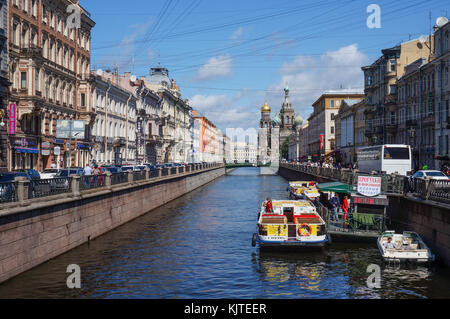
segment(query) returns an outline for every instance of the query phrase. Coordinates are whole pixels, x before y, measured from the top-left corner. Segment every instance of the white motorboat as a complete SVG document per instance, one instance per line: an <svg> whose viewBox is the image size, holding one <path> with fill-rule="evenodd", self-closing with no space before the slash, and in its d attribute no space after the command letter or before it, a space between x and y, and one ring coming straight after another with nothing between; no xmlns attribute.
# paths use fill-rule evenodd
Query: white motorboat
<svg viewBox="0 0 450 319"><path fill-rule="evenodd" d="M435 260L435 256L416 232L403 232L403 234L397 234L393 231L386 231L378 238L377 243L379 249L382 256L385 261L410 262L416 262L420 263L431 262Z"/></svg>

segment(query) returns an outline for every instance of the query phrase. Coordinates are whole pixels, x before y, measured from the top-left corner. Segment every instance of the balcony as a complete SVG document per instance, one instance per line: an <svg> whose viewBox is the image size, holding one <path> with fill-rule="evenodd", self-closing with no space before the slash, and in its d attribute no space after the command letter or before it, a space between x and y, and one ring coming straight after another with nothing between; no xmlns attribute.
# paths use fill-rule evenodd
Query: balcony
<svg viewBox="0 0 450 319"><path fill-rule="evenodd" d="M412 119L406 121L406 126L409 127L417 127L417 120L410 120Z"/></svg>
<svg viewBox="0 0 450 319"><path fill-rule="evenodd" d="M31 47L25 48L21 48L20 50L20 54L31 58L36 57L42 57L42 48L33 46Z"/></svg>
<svg viewBox="0 0 450 319"><path fill-rule="evenodd" d="M385 127L387 132L391 133L395 133L396 130L397 132L398 126L397 128L397 124L393 123L387 123Z"/></svg>
<svg viewBox="0 0 450 319"><path fill-rule="evenodd" d="M374 134L374 130L373 127L366 127L365 130L365 136L368 137L372 136Z"/></svg>
<svg viewBox="0 0 450 319"><path fill-rule="evenodd" d="M390 94L385 97L385 105L389 106L392 105L396 105L397 103L398 97L397 99L397 94Z"/></svg>

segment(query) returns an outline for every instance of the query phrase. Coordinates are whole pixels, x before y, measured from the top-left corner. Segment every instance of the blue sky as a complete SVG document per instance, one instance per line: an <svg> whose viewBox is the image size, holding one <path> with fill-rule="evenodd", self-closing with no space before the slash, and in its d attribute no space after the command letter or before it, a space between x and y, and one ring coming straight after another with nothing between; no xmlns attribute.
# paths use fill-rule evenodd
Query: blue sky
<svg viewBox="0 0 450 319"><path fill-rule="evenodd" d="M312 111L311 103L319 97L324 90L344 88L363 88L363 78L361 66L369 64L379 57L383 49L430 33L430 13L433 26L437 17L448 15L450 5L448 0L372 1L341 0L337 1L310 0L298 1L269 0L230 0L226 1L206 0L138 0L128 1L110 0L80 1L89 12L96 25L92 33L92 68L111 69L118 66L120 73L128 71L138 76L148 75L150 67L160 64L169 69L170 77L176 80L182 91L183 97L189 99L192 106L208 117L224 131L228 127L258 127L260 106L267 100L272 108L272 113L279 112L284 96L283 88L287 82L291 90L291 101L296 111L306 119ZM366 8L373 3L381 7L381 28L368 29L366 21L369 15Z"/></svg>

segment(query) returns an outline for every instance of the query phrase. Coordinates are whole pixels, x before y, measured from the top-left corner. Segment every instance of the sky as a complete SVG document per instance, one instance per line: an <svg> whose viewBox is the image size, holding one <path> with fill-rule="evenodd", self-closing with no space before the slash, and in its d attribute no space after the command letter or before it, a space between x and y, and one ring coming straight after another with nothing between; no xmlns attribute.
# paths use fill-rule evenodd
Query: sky
<svg viewBox="0 0 450 319"><path fill-rule="evenodd" d="M402 1L372 0L368 1L350 0L329 1L317 0L286 1L280 0L230 0L226 1L210 0L134 0L130 1L108 0L87 1L81 0L80 4L89 12L96 25L92 31L91 65L93 70L118 68L120 73L130 72L138 77L148 75L150 68L160 65L169 69L169 76L177 81L184 99L188 99L191 106L210 119L224 132L229 128L255 128L259 127L260 109L267 100L272 109L272 116L279 112L284 99L284 88L287 84L290 89L290 99L296 112L306 120L312 112L312 103L317 100L324 91L343 88L363 89L364 78L360 67L373 63L381 54L382 50L430 33L430 28L440 16L448 16L450 5L448 0L414 0ZM369 27L375 12L367 8L374 3L380 8L380 27Z"/></svg>

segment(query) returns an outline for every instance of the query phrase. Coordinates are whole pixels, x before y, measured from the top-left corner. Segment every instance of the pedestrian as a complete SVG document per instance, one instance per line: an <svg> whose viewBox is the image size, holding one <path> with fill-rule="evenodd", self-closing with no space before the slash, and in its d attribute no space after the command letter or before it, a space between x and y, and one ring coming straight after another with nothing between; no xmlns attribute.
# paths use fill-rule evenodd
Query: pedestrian
<svg viewBox="0 0 450 319"><path fill-rule="evenodd" d="M52 169L55 169L56 168L56 164L54 163L52 163L51 166Z"/></svg>
<svg viewBox="0 0 450 319"><path fill-rule="evenodd" d="M347 217L349 209L349 203L347 197L348 196L344 196L344 199L342 205L342 209L344 213L344 221L348 220L347 219Z"/></svg>
<svg viewBox="0 0 450 319"><path fill-rule="evenodd" d="M92 175L92 168L87 164L83 171L85 176L89 176Z"/></svg>
<svg viewBox="0 0 450 319"><path fill-rule="evenodd" d="M266 213L273 213L273 205L271 199L268 197L266 200L265 207Z"/></svg>
<svg viewBox="0 0 450 319"><path fill-rule="evenodd" d="M99 180L98 175L100 175L100 171L97 165L95 165L94 168L93 172L94 178L94 185L98 185L97 184Z"/></svg>
<svg viewBox="0 0 450 319"><path fill-rule="evenodd" d="M330 202L330 203L332 207L333 216L332 214L332 220L338 221L339 220L337 212L339 207L340 207L340 201L337 193L336 192Z"/></svg>

